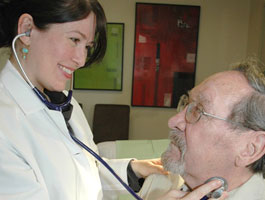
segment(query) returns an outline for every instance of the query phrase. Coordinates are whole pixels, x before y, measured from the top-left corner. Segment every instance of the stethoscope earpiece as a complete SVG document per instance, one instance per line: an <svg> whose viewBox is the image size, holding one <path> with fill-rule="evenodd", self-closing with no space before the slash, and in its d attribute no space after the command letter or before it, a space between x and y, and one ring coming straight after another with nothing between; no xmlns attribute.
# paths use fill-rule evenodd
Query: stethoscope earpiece
<svg viewBox="0 0 265 200"><path fill-rule="evenodd" d="M25 32L25 36L30 37L31 30L27 30L29 31Z"/></svg>

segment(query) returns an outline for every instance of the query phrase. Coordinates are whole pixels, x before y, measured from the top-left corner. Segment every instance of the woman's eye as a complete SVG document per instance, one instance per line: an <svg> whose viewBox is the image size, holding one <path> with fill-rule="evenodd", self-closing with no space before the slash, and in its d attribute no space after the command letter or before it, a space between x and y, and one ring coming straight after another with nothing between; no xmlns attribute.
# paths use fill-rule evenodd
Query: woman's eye
<svg viewBox="0 0 265 200"><path fill-rule="evenodd" d="M81 41L77 38L69 38L76 44Z"/></svg>
<svg viewBox="0 0 265 200"><path fill-rule="evenodd" d="M88 45L86 47L87 51L90 51L92 47Z"/></svg>

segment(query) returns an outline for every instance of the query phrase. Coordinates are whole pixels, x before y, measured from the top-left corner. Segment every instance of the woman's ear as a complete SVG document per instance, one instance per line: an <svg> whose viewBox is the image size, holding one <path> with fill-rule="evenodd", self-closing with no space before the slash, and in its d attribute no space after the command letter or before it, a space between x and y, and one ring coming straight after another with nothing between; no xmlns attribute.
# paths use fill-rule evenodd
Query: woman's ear
<svg viewBox="0 0 265 200"><path fill-rule="evenodd" d="M249 134L253 134L254 135L250 138L247 139L249 139L246 144L245 148L241 151L237 158L237 163L236 161L237 166L243 166L241 167L247 166L253 163L261 158L265 153L265 132L263 131L258 131Z"/></svg>
<svg viewBox="0 0 265 200"><path fill-rule="evenodd" d="M30 33L34 25L33 19L31 15L25 13L21 15L18 21L18 34L26 33L26 32ZM25 45L29 46L30 44L30 34L26 35L28 36L21 37L19 38L21 42Z"/></svg>

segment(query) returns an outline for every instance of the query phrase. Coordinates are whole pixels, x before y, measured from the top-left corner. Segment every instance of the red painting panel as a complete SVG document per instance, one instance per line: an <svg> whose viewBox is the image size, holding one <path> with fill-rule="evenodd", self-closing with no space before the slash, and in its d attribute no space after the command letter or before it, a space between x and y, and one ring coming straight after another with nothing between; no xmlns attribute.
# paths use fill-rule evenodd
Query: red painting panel
<svg viewBox="0 0 265 200"><path fill-rule="evenodd" d="M169 107L176 107L178 99L181 95L194 86L194 81L196 65L197 45L199 25L200 7L196 6L172 5L162 4L136 3L136 10L135 44L134 55L134 66L133 79L132 102L133 106Z"/></svg>

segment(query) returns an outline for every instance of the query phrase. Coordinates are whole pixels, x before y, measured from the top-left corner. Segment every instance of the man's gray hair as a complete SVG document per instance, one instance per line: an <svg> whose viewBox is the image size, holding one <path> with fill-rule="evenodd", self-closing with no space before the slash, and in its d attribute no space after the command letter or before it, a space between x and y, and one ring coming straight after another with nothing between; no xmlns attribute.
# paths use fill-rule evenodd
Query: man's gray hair
<svg viewBox="0 0 265 200"><path fill-rule="evenodd" d="M242 73L247 80L249 84L254 90L251 94L246 97L243 97L240 101L235 104L229 117L230 119L243 125L243 130L244 128L251 129L257 131L265 131L265 66L255 58L250 58L240 63L233 66L233 70ZM265 154L260 159L249 165L249 169L255 173L262 173L265 179ZM238 127L242 129L242 127Z"/></svg>

